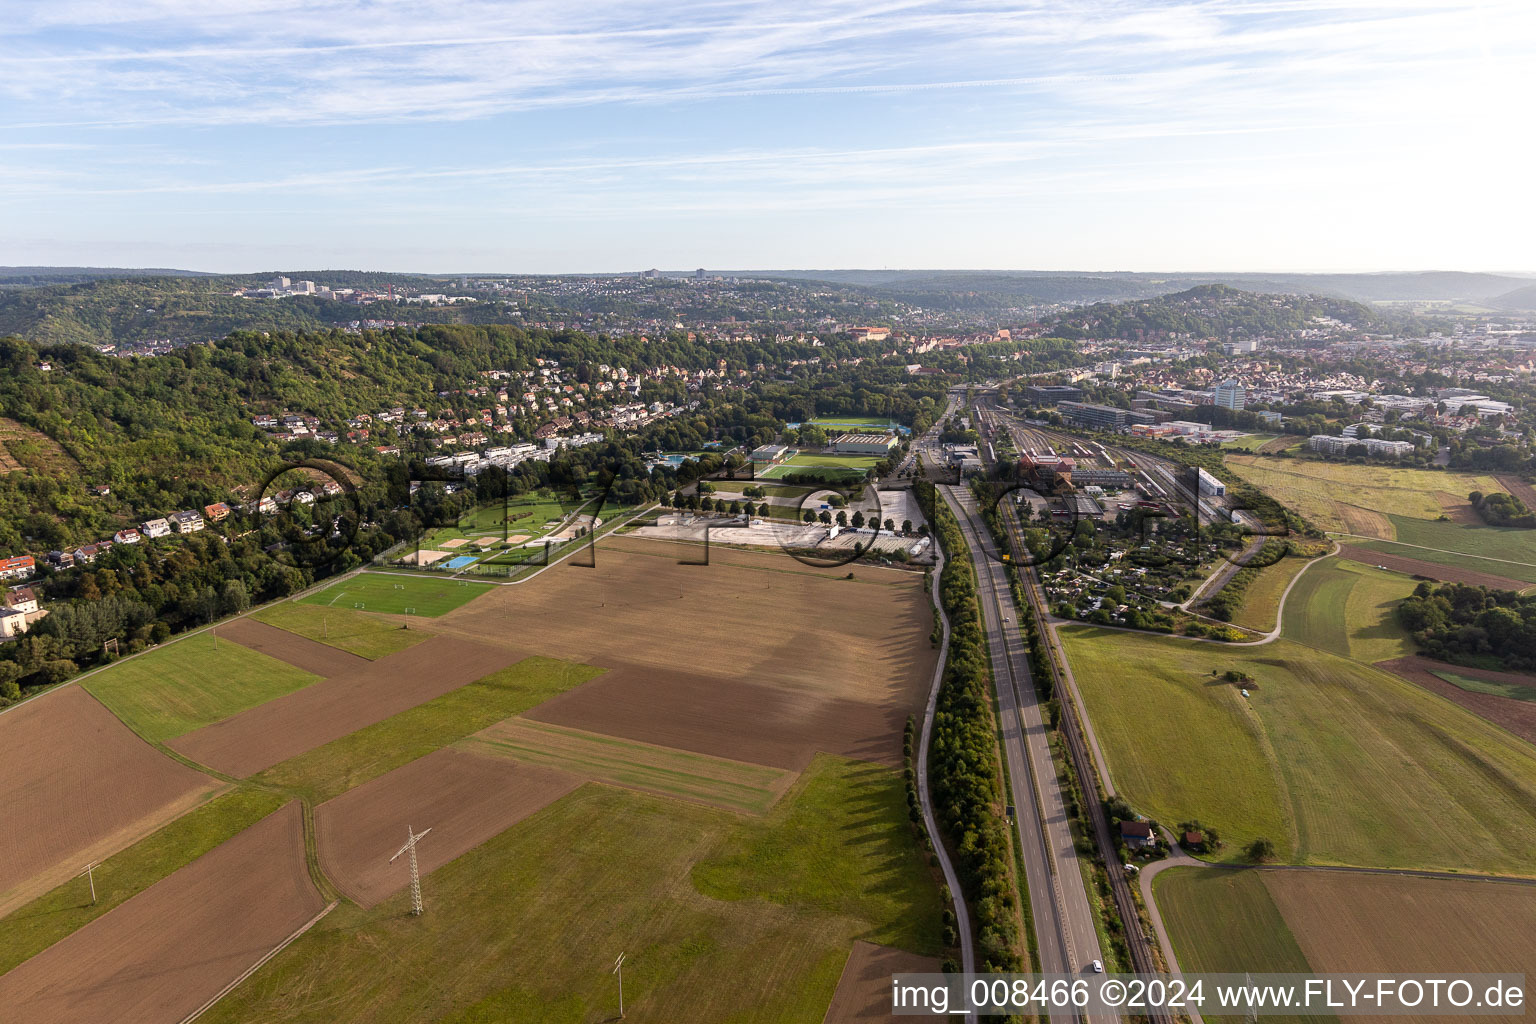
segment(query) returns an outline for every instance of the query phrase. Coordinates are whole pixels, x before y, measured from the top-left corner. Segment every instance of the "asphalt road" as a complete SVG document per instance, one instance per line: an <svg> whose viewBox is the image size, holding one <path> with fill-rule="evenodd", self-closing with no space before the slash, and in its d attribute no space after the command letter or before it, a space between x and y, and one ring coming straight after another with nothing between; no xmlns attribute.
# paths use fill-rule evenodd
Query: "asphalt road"
<svg viewBox="0 0 1536 1024"><path fill-rule="evenodd" d="M968 488L945 486L939 488L955 512L971 549L978 580L978 595L991 654L1018 839L1024 863L1041 970L1048 973L1074 973L1090 970L1091 961L1102 958L1092 910L1087 894L1026 653L1004 568L989 534L977 516L975 501Z"/></svg>

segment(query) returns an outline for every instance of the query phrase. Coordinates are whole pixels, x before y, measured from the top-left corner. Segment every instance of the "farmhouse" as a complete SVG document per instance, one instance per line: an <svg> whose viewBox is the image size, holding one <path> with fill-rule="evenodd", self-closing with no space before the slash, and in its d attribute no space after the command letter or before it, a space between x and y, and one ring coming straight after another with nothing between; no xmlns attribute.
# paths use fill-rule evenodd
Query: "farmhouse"
<svg viewBox="0 0 1536 1024"><path fill-rule="evenodd" d="M1128 849L1139 850L1154 845L1155 841L1150 824L1145 822L1123 821L1120 824L1119 835L1121 840Z"/></svg>
<svg viewBox="0 0 1536 1024"><path fill-rule="evenodd" d="M227 503L222 502L218 502L204 507L204 515L207 520L215 523L220 522L229 517L231 510Z"/></svg>
<svg viewBox="0 0 1536 1024"><path fill-rule="evenodd" d="M832 441L831 450L836 453L886 456L897 443L895 436L884 434L843 434Z"/></svg>
<svg viewBox="0 0 1536 1024"><path fill-rule="evenodd" d="M153 539L161 538L169 535L171 531L170 525L165 518L157 518L142 523L140 527L143 536Z"/></svg>
<svg viewBox="0 0 1536 1024"><path fill-rule="evenodd" d="M140 542L141 536L138 530L133 528L127 528L115 532L113 539L115 544L136 544Z"/></svg>
<svg viewBox="0 0 1536 1024"><path fill-rule="evenodd" d="M779 445L762 445L752 451L751 460L754 465L773 465L783 462L790 450L785 446Z"/></svg>
<svg viewBox="0 0 1536 1024"><path fill-rule="evenodd" d="M171 514L168 518L173 529L179 533L186 534L201 531L205 526L203 518L194 511L179 511Z"/></svg>
<svg viewBox="0 0 1536 1024"><path fill-rule="evenodd" d="M24 555L0 559L0 579L27 578L33 574L35 567L35 559L31 556Z"/></svg>

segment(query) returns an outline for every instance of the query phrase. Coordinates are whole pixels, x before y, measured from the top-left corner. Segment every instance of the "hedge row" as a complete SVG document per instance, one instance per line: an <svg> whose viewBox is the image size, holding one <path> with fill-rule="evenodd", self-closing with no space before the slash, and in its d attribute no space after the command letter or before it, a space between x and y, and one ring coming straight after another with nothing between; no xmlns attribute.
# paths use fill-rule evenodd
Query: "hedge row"
<svg viewBox="0 0 1536 1024"><path fill-rule="evenodd" d="M929 481L916 480L912 489L945 553L946 562L939 581L939 596L951 626L949 649L934 718L929 769L939 822L957 855L957 870L974 912L978 944L978 971L989 972L1020 970L1017 894L1008 867L1011 854L1006 821L999 813L999 752L989 695L990 661L982 626L970 550L952 513Z"/></svg>

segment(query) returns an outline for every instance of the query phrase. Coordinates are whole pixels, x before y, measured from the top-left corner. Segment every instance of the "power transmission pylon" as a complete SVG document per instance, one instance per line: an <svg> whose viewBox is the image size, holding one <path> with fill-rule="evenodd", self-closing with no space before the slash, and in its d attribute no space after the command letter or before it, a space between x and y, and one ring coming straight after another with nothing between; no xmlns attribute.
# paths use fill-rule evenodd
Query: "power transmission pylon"
<svg viewBox="0 0 1536 1024"><path fill-rule="evenodd" d="M431 827L419 834L415 834L408 825L408 841L390 860L391 864L403 854L409 854L409 864L411 880L412 912L413 916L420 916L424 910L421 891L418 864L416 850L416 844L430 832Z"/></svg>

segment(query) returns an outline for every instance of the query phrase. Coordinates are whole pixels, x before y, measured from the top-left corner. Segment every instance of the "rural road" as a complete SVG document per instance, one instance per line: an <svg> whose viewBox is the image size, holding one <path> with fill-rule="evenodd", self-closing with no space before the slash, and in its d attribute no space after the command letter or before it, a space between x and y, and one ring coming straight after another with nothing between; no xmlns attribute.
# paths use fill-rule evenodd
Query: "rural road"
<svg viewBox="0 0 1536 1024"><path fill-rule="evenodd" d="M1087 894L1041 711L1004 568L989 535L975 525L976 503L968 489L943 485L939 488L954 511L971 548L978 581L978 596L990 650L1017 832L1023 858L1041 972L1075 973L1102 956L1092 910Z"/></svg>
<svg viewBox="0 0 1536 1024"><path fill-rule="evenodd" d="M932 729L938 695L946 666L950 632L950 625L942 605L938 581L944 569L944 553L936 547L936 562L933 575L932 597L936 614L942 628L940 652L922 723L916 770L919 800L922 816L952 898L961 953L961 972L974 973L976 969L973 937L964 893L938 828L929 785L928 766ZM974 1024L975 1015L968 1013L965 1017L967 1024Z"/></svg>

